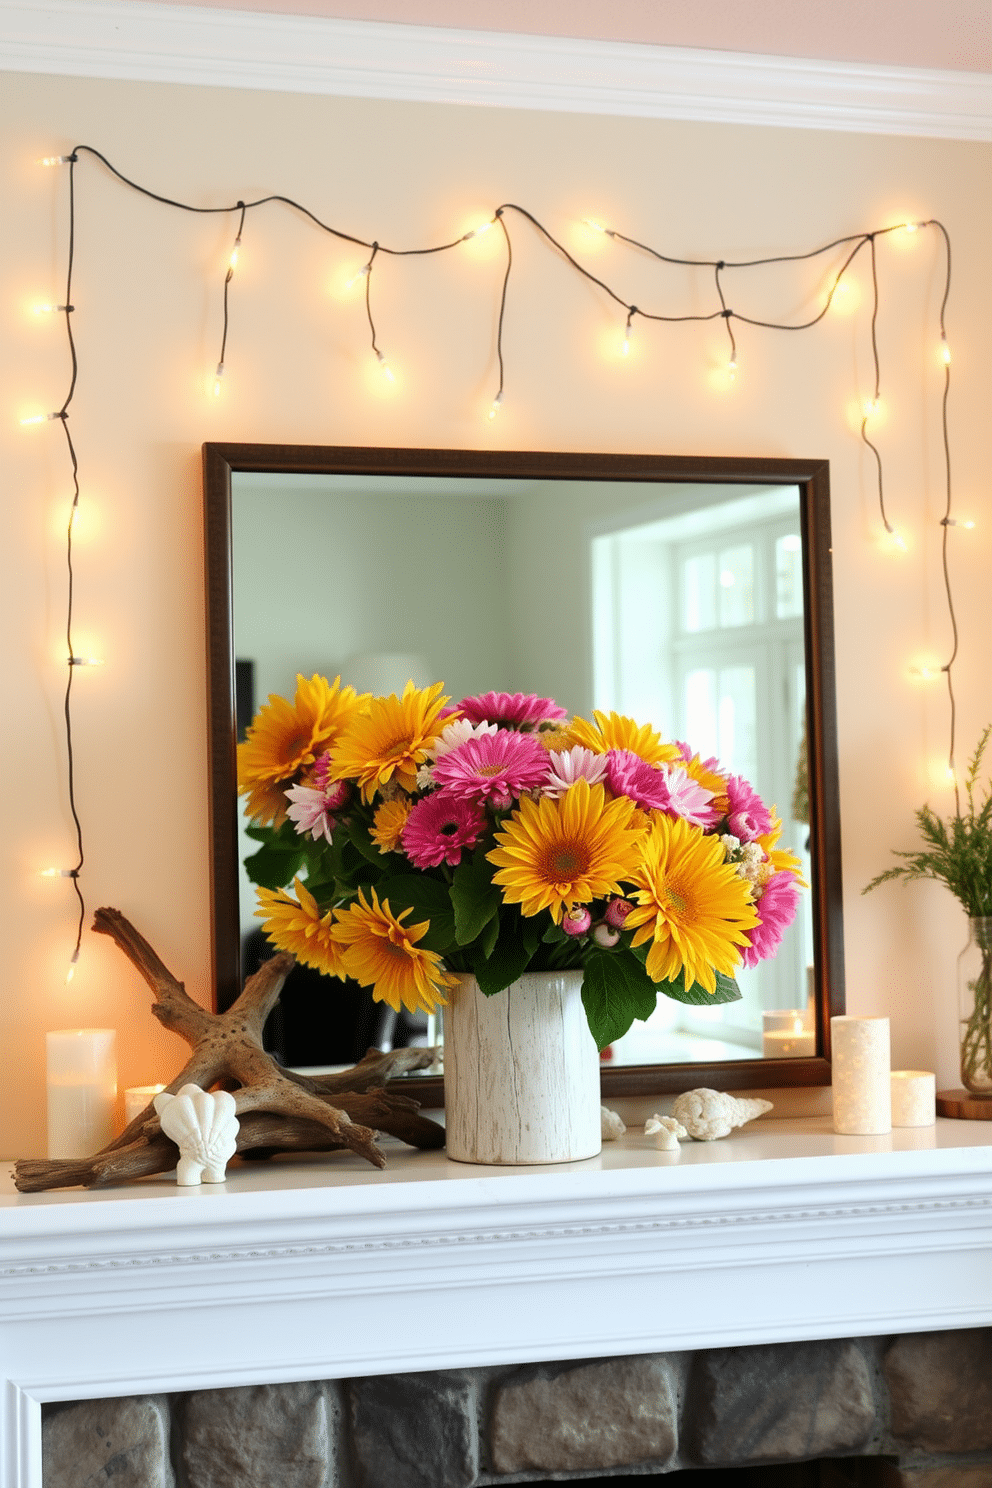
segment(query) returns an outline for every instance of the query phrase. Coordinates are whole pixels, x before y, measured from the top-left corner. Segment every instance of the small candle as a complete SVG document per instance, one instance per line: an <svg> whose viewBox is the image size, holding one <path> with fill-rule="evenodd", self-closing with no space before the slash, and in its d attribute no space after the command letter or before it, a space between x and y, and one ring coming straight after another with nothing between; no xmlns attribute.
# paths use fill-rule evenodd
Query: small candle
<svg viewBox="0 0 992 1488"><path fill-rule="evenodd" d="M49 1158L68 1158L89 1156L109 1143L113 1136L113 1118L117 1092L116 1057L116 1031L108 1029L70 1029L46 1033L47 1061L48 1148Z"/></svg>
<svg viewBox="0 0 992 1488"><path fill-rule="evenodd" d="M846 1015L831 1018L832 1050L832 1090L834 1131L841 1134L860 1135L884 1134L891 1131L890 1036L889 1019Z"/></svg>
<svg viewBox="0 0 992 1488"><path fill-rule="evenodd" d="M810 1027L802 1011L795 1009L776 1009L762 1013L763 1027L763 1056L767 1058L798 1057L813 1057L816 1052L816 1030Z"/></svg>
<svg viewBox="0 0 992 1488"><path fill-rule="evenodd" d="M892 1126L897 1127L926 1127L935 1125L935 1073L911 1070L891 1071Z"/></svg>
<svg viewBox="0 0 992 1488"><path fill-rule="evenodd" d="M127 1088L124 1093L125 1099L125 1125L129 1125L150 1103L156 1095L162 1092L165 1088L164 1083L144 1086Z"/></svg>

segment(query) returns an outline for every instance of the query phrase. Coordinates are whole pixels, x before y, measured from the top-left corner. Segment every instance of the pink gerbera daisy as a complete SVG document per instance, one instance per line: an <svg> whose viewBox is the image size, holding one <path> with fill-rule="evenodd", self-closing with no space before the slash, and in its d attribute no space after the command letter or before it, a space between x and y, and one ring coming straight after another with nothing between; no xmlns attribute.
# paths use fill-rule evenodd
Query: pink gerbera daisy
<svg viewBox="0 0 992 1488"><path fill-rule="evenodd" d="M580 778L584 778L592 785L605 779L608 758L602 754L597 754L581 746L574 746L568 749L547 754L547 774L543 783L543 793L557 799Z"/></svg>
<svg viewBox="0 0 992 1488"><path fill-rule="evenodd" d="M522 693L490 692L464 699L457 705L463 715L475 723L494 722L516 729L535 728L542 722L564 719L568 711L550 699Z"/></svg>
<svg viewBox="0 0 992 1488"><path fill-rule="evenodd" d="M433 769L435 784L448 788L461 798L490 802L498 810L508 809L513 798L542 784L546 775L548 756L535 735L500 729L497 733L470 739L437 760Z"/></svg>
<svg viewBox="0 0 992 1488"><path fill-rule="evenodd" d="M614 796L627 796L643 809L655 809L668 811L670 806L670 794L665 775L662 770L648 763L630 750L610 749L606 755L606 783Z"/></svg>
<svg viewBox="0 0 992 1488"><path fill-rule="evenodd" d="M290 804L287 809L286 815L294 824L296 832L302 836L309 832L315 842L322 835L330 844L335 821L329 810L327 799L323 791L303 786L293 786L285 792Z"/></svg>
<svg viewBox="0 0 992 1488"><path fill-rule="evenodd" d="M413 806L402 831L402 849L418 869L437 867L443 862L453 867L459 863L463 848L475 846L486 825L485 813L479 804L446 790L441 790L423 798Z"/></svg>
<svg viewBox="0 0 992 1488"><path fill-rule="evenodd" d="M742 776L732 776L727 777L726 788L729 803L727 814L728 831L743 843L751 842L772 832L772 817L767 808L748 782Z"/></svg>
<svg viewBox="0 0 992 1488"><path fill-rule="evenodd" d="M750 946L740 947L744 967L754 967L758 962L775 954L785 931L795 918L799 902L799 887L794 874L787 870L775 874L768 882L755 908L760 918L759 924L748 931Z"/></svg>

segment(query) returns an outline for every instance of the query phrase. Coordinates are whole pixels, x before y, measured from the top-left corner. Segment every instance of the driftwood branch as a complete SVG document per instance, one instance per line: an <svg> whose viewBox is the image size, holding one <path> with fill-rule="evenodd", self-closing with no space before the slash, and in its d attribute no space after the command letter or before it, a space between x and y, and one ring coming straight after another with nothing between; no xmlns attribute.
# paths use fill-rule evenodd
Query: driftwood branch
<svg viewBox="0 0 992 1488"><path fill-rule="evenodd" d="M237 1151L268 1155L280 1151L323 1151L350 1149L380 1168L386 1161L374 1138L382 1130L420 1148L439 1148L444 1142L443 1128L420 1115L417 1101L382 1087L391 1074L431 1064L433 1056L428 1050L369 1051L355 1068L338 1074L310 1077L283 1070L262 1047L262 1029L295 959L283 953L264 963L226 1014L210 1014L193 1001L143 937L117 910L102 907L95 914L93 930L111 936L155 994L152 1014L191 1046L191 1057L165 1089L173 1095L186 1083L232 1091L240 1124ZM24 1159L15 1163L15 1185L23 1192L57 1187L108 1185L173 1169L177 1159L176 1145L163 1134L151 1103L106 1147L88 1159Z"/></svg>

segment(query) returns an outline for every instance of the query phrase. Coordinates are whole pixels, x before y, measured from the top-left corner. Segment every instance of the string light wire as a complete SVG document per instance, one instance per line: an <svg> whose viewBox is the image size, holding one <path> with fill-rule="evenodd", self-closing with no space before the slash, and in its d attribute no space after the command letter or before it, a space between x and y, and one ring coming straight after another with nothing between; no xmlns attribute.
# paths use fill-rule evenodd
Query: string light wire
<svg viewBox="0 0 992 1488"><path fill-rule="evenodd" d="M959 525L952 515L951 460L948 421L950 362L945 320L951 280L951 242L945 226L936 219L900 224L843 236L807 252L741 260L687 258L670 255L610 227L588 223L614 241L670 266L712 269L718 304L710 311L675 315L649 310L626 300L603 278L586 268L532 212L517 203L502 203L487 223L440 244L401 248L367 240L329 224L302 203L279 192L226 205L204 206L166 196L127 177L99 149L78 144L68 156L46 157L44 165L69 165L69 220L65 304L47 307L65 316L72 374L67 395L59 410L22 420L25 424L58 419L64 431L71 466L73 494L67 533L67 680L64 707L68 769L68 796L77 842L77 864L63 873L72 880L80 913L69 975L78 961L85 916L85 904L79 880L85 860L82 826L77 808L71 705L74 669L92 659L75 657L72 645L74 586L72 535L80 498L79 464L67 421L78 378L78 362L71 321L75 236L75 169L82 153L95 159L124 186L164 206L196 215L239 214L237 234L223 284L223 326L215 392L224 373L230 318L229 290L248 213L270 205L283 205L338 241L369 249L370 257L358 276L365 279L365 304L373 351L391 381L392 373L378 344L370 297L372 270L377 254L415 258L449 252L498 223L506 246L506 263L500 295L496 338L499 384L488 415L494 419L502 404L505 390L504 329L514 249L505 214L512 212L525 221L574 271L601 290L626 312L625 350L634 316L664 324L703 323L723 319L731 349L728 370L732 381L737 369L737 343L732 322L768 330L792 332L810 329L824 319L846 274L865 247L869 247L873 298L870 335L874 378L874 397L862 408L861 437L875 458L880 518L887 535L902 543L885 510L882 458L877 445L868 433L868 422L879 406L881 375L877 330L879 295L876 240L890 233L933 227L942 235L946 259L945 287L939 315L941 356L944 368L942 419L946 495L942 531L942 568L953 642L950 655L940 670L946 676L950 709L950 744L947 767L958 799L955 759L956 706L951 672L959 652L959 634L953 598L948 549L950 527ZM804 321L770 321L746 315L728 306L723 283L725 273L783 264L805 263L835 252L839 247L847 250L816 314Z"/></svg>

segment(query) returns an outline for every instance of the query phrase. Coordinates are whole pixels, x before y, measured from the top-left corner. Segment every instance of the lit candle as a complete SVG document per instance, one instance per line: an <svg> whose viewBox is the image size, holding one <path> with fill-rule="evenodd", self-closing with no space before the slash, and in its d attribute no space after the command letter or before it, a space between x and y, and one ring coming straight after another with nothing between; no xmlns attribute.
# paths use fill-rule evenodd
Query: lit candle
<svg viewBox="0 0 992 1488"><path fill-rule="evenodd" d="M816 1056L816 1040L815 1029L811 1028L803 1012L797 1009L777 1009L763 1012L763 1056L767 1058L800 1057Z"/></svg>
<svg viewBox="0 0 992 1488"><path fill-rule="evenodd" d="M49 1158L71 1158L88 1156L104 1147L113 1138L113 1118L117 1092L116 1057L116 1031L108 1029L70 1029L46 1033L47 1057L48 1150Z"/></svg>
<svg viewBox="0 0 992 1488"><path fill-rule="evenodd" d="M144 1086L127 1088L124 1093L125 1103L125 1125L129 1125L150 1104L154 1097L165 1089L164 1083Z"/></svg>
<svg viewBox="0 0 992 1488"><path fill-rule="evenodd" d="M832 1087L834 1130L839 1134L862 1135L884 1134L891 1131L890 1032L888 1019L845 1015L831 1018L832 1052Z"/></svg>
<svg viewBox="0 0 992 1488"><path fill-rule="evenodd" d="M935 1125L935 1073L912 1070L891 1071L892 1126L897 1127L926 1127Z"/></svg>

